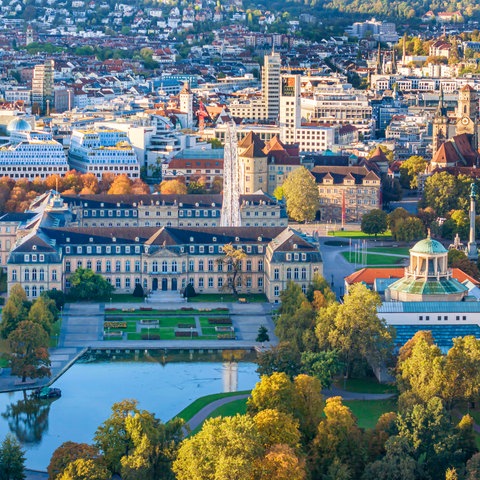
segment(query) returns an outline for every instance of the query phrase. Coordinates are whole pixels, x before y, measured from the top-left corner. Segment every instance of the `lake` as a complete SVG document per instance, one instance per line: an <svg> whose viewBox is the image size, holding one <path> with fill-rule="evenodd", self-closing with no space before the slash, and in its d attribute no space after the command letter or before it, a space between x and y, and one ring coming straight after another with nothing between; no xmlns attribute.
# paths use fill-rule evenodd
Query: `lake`
<svg viewBox="0 0 480 480"><path fill-rule="evenodd" d="M97 427L110 416L112 404L129 398L138 400L138 406L153 413L164 422L170 419L197 398L214 393L252 389L259 378L256 372L257 365L253 361L255 357L250 353L235 351L212 354L168 354L165 358L163 353L151 351L136 355L123 353L112 356L88 354L70 368L53 386L62 389L62 397L52 401L25 400L23 392L4 393L0 395L0 440L10 431L15 434L26 450L26 467L45 471L54 450L66 441L91 443Z"/></svg>

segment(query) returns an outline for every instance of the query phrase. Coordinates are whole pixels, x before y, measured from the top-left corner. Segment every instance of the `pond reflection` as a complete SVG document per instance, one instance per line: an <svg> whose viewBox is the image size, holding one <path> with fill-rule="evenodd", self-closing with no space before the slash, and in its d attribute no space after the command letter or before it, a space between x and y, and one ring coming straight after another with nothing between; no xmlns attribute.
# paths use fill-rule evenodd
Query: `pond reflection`
<svg viewBox="0 0 480 480"><path fill-rule="evenodd" d="M23 445L34 445L41 442L43 433L48 431L49 417L50 408L54 399L43 399L33 398L27 395L24 390L23 398L6 406L6 410L2 413L2 417L7 420L10 432L12 432Z"/></svg>

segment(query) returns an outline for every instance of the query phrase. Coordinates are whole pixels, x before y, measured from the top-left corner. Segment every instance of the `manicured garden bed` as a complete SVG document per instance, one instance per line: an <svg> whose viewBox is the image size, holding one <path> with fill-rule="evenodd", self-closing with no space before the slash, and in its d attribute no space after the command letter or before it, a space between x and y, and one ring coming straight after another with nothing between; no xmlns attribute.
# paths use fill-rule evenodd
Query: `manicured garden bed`
<svg viewBox="0 0 480 480"><path fill-rule="evenodd" d="M395 256L389 256L380 254L376 254L367 252L366 259L367 265L397 265L403 263L404 258ZM345 259L351 263L363 263L364 257L361 253L356 253L353 251L351 252L342 252L341 254Z"/></svg>

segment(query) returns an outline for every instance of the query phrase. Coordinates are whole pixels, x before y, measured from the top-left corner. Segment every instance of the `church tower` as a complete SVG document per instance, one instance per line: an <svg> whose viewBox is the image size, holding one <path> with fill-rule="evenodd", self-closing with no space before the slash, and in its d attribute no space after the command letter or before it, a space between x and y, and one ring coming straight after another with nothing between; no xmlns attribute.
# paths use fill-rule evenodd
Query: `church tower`
<svg viewBox="0 0 480 480"><path fill-rule="evenodd" d="M441 86L439 102L435 116L433 120L432 143L432 157L440 147L448 138L448 120L447 111L444 102L443 88Z"/></svg>
<svg viewBox="0 0 480 480"><path fill-rule="evenodd" d="M184 128L192 128L193 124L193 94L189 87L188 82L185 82L184 86L179 95L180 103L180 111L186 114L187 118L186 125L184 125Z"/></svg>
<svg viewBox="0 0 480 480"><path fill-rule="evenodd" d="M459 92L457 111L457 117L456 134L459 135L464 133L474 135L476 120L478 116L478 96L475 90L467 84Z"/></svg>

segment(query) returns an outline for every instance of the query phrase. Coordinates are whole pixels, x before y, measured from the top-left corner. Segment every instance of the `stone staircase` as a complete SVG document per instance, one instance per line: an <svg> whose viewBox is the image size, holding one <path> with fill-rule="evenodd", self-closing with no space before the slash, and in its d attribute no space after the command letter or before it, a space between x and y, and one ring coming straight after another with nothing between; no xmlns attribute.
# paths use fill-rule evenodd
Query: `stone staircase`
<svg viewBox="0 0 480 480"><path fill-rule="evenodd" d="M164 303L185 303L186 300L184 298L178 291L174 291L168 290L169 291L156 290L149 294L147 298L147 304Z"/></svg>

